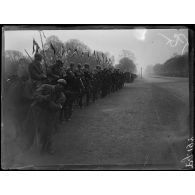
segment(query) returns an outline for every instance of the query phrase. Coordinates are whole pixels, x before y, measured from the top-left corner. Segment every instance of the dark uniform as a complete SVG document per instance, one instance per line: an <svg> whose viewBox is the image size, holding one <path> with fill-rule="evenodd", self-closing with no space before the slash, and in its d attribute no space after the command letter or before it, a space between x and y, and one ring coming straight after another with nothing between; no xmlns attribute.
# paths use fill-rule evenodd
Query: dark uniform
<svg viewBox="0 0 195 195"><path fill-rule="evenodd" d="M37 133L39 132L40 137L41 149L44 152L52 152L51 148L52 140L52 135L56 129L58 113L59 113L62 107L63 102L65 101L65 97L62 91L63 90L63 86L60 81L57 85L42 84L39 88L36 89L34 96L34 100L30 108L26 124L26 134L28 138L28 146L31 146Z"/></svg>
<svg viewBox="0 0 195 195"><path fill-rule="evenodd" d="M100 66L96 66L96 68L93 73L93 79L92 83L93 91L92 89L93 97L93 102L97 99L99 94L100 94L101 86L101 68Z"/></svg>
<svg viewBox="0 0 195 195"><path fill-rule="evenodd" d="M92 90L92 81L93 77L91 72L89 70L89 66L90 65L86 64L84 66L84 72L83 70L84 74L85 89L86 97L86 105L89 105L90 95L90 94Z"/></svg>
<svg viewBox="0 0 195 195"><path fill-rule="evenodd" d="M78 64L77 69L74 71L76 76L80 78L83 78L84 74L83 76L83 71L81 67L81 64Z"/></svg>
<svg viewBox="0 0 195 195"><path fill-rule="evenodd" d="M102 94L101 95L103 99L106 95L107 97L107 91L109 82L108 81L109 77L108 79L108 73L106 68L105 67L102 71L102 75L101 80L102 78L102 84L101 88Z"/></svg>
<svg viewBox="0 0 195 195"><path fill-rule="evenodd" d="M50 66L48 70L48 74L47 72L49 83L52 84L56 84L58 79L62 78L62 71L63 63L59 60L57 60L55 64Z"/></svg>
<svg viewBox="0 0 195 195"><path fill-rule="evenodd" d="M83 96L85 91L84 80L84 73L82 69L81 70L81 66L79 63L75 72L75 75L77 80L78 90L79 90L78 93L77 99L79 107L82 108L83 104L82 99Z"/></svg>
<svg viewBox="0 0 195 195"><path fill-rule="evenodd" d="M64 78L67 82L67 84L65 88L64 87L64 92L66 96L66 101L63 106L63 114L61 116L61 120L65 119L64 118L68 121L71 118L73 109L73 104L75 100L77 94L76 77L74 71L74 64L72 63L71 62L70 67L66 72L66 74ZM65 116L63 116L64 114Z"/></svg>

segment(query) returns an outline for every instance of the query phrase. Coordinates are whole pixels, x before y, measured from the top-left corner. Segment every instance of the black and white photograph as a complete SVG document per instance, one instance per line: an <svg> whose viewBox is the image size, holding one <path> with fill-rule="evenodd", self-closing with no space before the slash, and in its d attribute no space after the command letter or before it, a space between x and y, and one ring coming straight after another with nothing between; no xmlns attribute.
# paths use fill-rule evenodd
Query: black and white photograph
<svg viewBox="0 0 195 195"><path fill-rule="evenodd" d="M193 122L193 102L194 32L191 26L183 25L51 25L6 25L2 27L1 68L1 169L6 170L117 170L193 170L194 129Z"/></svg>

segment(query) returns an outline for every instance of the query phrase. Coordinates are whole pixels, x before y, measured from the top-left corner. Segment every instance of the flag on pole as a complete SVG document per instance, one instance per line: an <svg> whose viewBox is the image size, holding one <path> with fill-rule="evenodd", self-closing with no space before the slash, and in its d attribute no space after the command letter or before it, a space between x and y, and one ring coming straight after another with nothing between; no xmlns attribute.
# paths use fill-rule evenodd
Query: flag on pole
<svg viewBox="0 0 195 195"><path fill-rule="evenodd" d="M35 51L34 47L35 45L35 41L33 37L33 48L32 55Z"/></svg>
<svg viewBox="0 0 195 195"><path fill-rule="evenodd" d="M33 52L32 53L36 52L37 53L40 48L38 44L33 37ZM35 48L36 46L36 50Z"/></svg>
<svg viewBox="0 0 195 195"><path fill-rule="evenodd" d="M61 55L63 56L65 52L64 44L63 46L62 44L61 51Z"/></svg>
<svg viewBox="0 0 195 195"><path fill-rule="evenodd" d="M45 39L46 39L46 37L43 31L42 32L42 33Z"/></svg>
<svg viewBox="0 0 195 195"><path fill-rule="evenodd" d="M55 56L56 52L56 51L52 43L50 43L51 48L53 51Z"/></svg>

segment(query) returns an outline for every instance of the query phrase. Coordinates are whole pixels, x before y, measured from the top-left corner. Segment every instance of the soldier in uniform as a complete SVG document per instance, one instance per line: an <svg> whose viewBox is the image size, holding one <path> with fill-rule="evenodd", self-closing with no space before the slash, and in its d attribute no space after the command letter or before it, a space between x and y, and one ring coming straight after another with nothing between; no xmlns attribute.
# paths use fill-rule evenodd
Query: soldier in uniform
<svg viewBox="0 0 195 195"><path fill-rule="evenodd" d="M57 60L55 64L50 66L47 74L48 75L48 79L50 84L56 84L57 80L61 78L62 78L62 70L63 64L61 60Z"/></svg>
<svg viewBox="0 0 195 195"><path fill-rule="evenodd" d="M86 100L86 105L89 105L90 95L90 93L92 89L91 83L92 79L92 74L90 72L89 68L89 64L85 64L84 67L84 71L85 85Z"/></svg>
<svg viewBox="0 0 195 195"><path fill-rule="evenodd" d="M29 73L31 80L33 84L33 88L35 89L40 86L47 77L43 70L42 64L41 64L43 59L42 58L41 54L37 53L36 53L34 57L34 61L33 62L29 64Z"/></svg>
<svg viewBox="0 0 195 195"><path fill-rule="evenodd" d="M98 94L100 97L102 93L102 89L103 81L102 83L103 77L103 72L101 68L101 66L97 66L96 70L97 69L98 84Z"/></svg>
<svg viewBox="0 0 195 195"><path fill-rule="evenodd" d="M44 152L53 153L52 146L52 134L55 132L57 124L57 117L60 112L62 108L62 106L65 101L65 96L63 93L64 85L66 85L66 81L63 79L59 79L56 85L44 84L43 84L38 88L36 90L34 96L34 100L30 108L30 110L27 117L26 126L26 132L25 132L28 139L28 143L27 144L28 148L32 145L37 133L40 135L41 151Z"/></svg>
<svg viewBox="0 0 195 195"><path fill-rule="evenodd" d="M77 79L78 89L79 90L78 93L78 97L77 101L78 99L78 104L81 109L83 105L82 100L82 98L84 94L85 89L84 82L84 75L81 64L79 64L78 63L77 68L75 72L75 75Z"/></svg>
<svg viewBox="0 0 195 195"><path fill-rule="evenodd" d="M107 96L108 81L108 73L106 68L105 67L102 71L102 84L101 88L102 94L101 93L102 97L103 98Z"/></svg>
<svg viewBox="0 0 195 195"><path fill-rule="evenodd" d="M74 73L74 66L75 68L74 63L70 63L70 65L67 71L70 72Z"/></svg>
<svg viewBox="0 0 195 195"><path fill-rule="evenodd" d="M75 72L76 76L82 78L83 77L83 73L81 64L79 64L78 63L77 68Z"/></svg>
<svg viewBox="0 0 195 195"><path fill-rule="evenodd" d="M65 104L63 106L63 111L61 115L61 119L62 121L64 117L63 116L65 113L65 118L68 122L70 120L72 115L73 109L73 104L75 100L77 93L76 80L76 76L74 72L74 63L71 63L70 66L66 72L66 76L63 78L67 81L67 85L65 89L64 88L64 92L67 98Z"/></svg>
<svg viewBox="0 0 195 195"><path fill-rule="evenodd" d="M92 83L93 87L92 85L93 89L92 91L93 97L93 102L95 102L95 101L98 97L99 92L100 94L101 79L101 74L100 76L101 72L100 74L101 70L101 67L98 65L97 65L93 73L93 79Z"/></svg>
<svg viewBox="0 0 195 195"><path fill-rule="evenodd" d="M107 90L107 94L110 94L111 93L112 81L112 73L110 68L107 68L108 82Z"/></svg>

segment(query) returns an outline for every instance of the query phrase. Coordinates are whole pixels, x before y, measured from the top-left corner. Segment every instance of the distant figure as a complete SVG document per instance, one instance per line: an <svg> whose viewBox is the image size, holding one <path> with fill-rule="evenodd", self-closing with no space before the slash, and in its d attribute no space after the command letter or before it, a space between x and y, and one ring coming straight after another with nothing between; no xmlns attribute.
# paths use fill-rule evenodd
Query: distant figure
<svg viewBox="0 0 195 195"><path fill-rule="evenodd" d="M83 107L82 98L84 95L85 90L84 81L84 72L83 72L81 64L79 64L78 63L77 68L75 72L76 80L77 84L77 88L78 94L76 98L76 100L80 108L82 108Z"/></svg>
<svg viewBox="0 0 195 195"><path fill-rule="evenodd" d="M85 64L84 66L84 70L85 84L86 101L86 105L89 105L90 95L90 93L92 89L92 74L89 69L89 64Z"/></svg>

